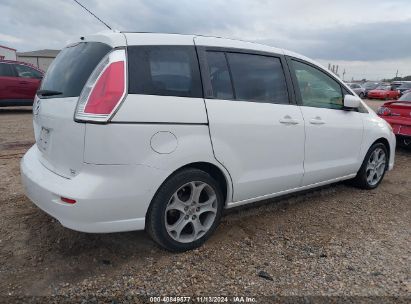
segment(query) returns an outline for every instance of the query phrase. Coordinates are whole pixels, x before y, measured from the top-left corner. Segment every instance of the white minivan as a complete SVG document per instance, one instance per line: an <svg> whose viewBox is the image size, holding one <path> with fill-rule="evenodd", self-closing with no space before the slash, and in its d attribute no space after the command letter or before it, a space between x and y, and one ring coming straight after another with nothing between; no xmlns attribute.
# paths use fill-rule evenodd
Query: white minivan
<svg viewBox="0 0 411 304"><path fill-rule="evenodd" d="M380 183L386 170L393 169L396 140L389 125L364 104L358 96L336 76L306 57L285 50L248 42L212 37L172 34L103 32L92 36L84 37L64 48L53 62L43 80L33 105L33 120L36 143L21 160L21 175L27 196L40 208L58 220L63 226L82 232L103 233L145 229L160 246L173 251L183 251L200 246L215 230L224 209L344 180L352 180L355 185L365 189L373 189Z"/></svg>

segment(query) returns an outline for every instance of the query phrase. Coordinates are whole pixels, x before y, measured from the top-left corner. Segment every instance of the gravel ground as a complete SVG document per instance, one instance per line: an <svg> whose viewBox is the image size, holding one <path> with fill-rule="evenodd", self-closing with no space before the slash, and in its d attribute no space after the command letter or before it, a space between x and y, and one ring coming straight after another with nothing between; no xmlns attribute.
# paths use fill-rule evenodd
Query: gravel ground
<svg viewBox="0 0 411 304"><path fill-rule="evenodd" d="M114 296L140 294L157 296L162 295L235 295L334 296L396 296L411 300L411 151L399 148L396 153L396 168L388 173L379 188L371 191L362 191L341 183L320 189L280 199L263 202L253 206L228 212L213 237L200 249L180 254L172 254L158 249L143 231L112 234L88 234L75 232L64 228L56 221L38 209L24 196L19 176L19 160L33 142L30 108L0 109L0 295L61 296Z"/></svg>

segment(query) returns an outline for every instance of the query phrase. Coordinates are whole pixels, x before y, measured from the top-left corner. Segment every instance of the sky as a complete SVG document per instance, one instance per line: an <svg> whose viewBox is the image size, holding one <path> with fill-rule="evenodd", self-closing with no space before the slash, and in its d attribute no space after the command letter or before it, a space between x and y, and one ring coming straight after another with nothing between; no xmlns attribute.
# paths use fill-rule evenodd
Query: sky
<svg viewBox="0 0 411 304"><path fill-rule="evenodd" d="M315 59L325 66L329 63L339 65L339 73L345 71L344 80L359 79L378 79L395 77L398 69L398 76L411 75L411 5L410 0L275 0L151 0L79 0L114 29L128 31L166 32L211 35L257 42L294 51ZM20 51L29 51L41 49L61 49L73 38L105 30L104 26L86 12L72 0L0 0L0 7L0 44L14 48Z"/></svg>

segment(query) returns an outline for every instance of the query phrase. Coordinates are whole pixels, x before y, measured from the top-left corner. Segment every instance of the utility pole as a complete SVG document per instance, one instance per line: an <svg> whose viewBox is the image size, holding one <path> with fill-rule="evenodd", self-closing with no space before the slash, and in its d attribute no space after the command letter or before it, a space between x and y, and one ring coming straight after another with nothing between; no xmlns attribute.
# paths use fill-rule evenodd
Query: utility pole
<svg viewBox="0 0 411 304"><path fill-rule="evenodd" d="M344 69L342 74L343 76L343 82L345 79L346 70Z"/></svg>
<svg viewBox="0 0 411 304"><path fill-rule="evenodd" d="M398 76L398 71L399 73L398 69L397 69L395 78L399 77Z"/></svg>

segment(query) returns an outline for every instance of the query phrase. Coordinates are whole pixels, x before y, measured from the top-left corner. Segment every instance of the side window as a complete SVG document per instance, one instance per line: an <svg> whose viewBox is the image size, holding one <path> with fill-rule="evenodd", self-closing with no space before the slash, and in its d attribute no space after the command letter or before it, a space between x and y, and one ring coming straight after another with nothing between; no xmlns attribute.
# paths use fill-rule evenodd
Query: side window
<svg viewBox="0 0 411 304"><path fill-rule="evenodd" d="M325 73L309 65L296 61L292 60L292 66L297 80L303 106L317 107L322 108L339 109L343 108L343 99L342 90L340 84Z"/></svg>
<svg viewBox="0 0 411 304"><path fill-rule="evenodd" d="M1 76L6 77L14 77L13 71L10 64L8 64L0 63L0 78Z"/></svg>
<svg viewBox="0 0 411 304"><path fill-rule="evenodd" d="M207 58L210 77L213 93L213 98L224 99L233 99L234 97L233 92L230 75L225 55L223 52L213 52L209 51L207 54Z"/></svg>
<svg viewBox="0 0 411 304"><path fill-rule="evenodd" d="M42 76L42 74L38 71L34 69L24 65L20 65L16 64L14 66L17 72L18 77L29 78L41 78Z"/></svg>
<svg viewBox="0 0 411 304"><path fill-rule="evenodd" d="M202 97L202 90L199 69L196 55L194 47L186 46L130 46L128 50L129 84L129 93L134 94L141 94L171 96L190 97Z"/></svg>
<svg viewBox="0 0 411 304"><path fill-rule="evenodd" d="M278 58L267 56L237 53L227 53L228 60L232 76L235 98L241 100L247 100L261 102L266 102L280 104L288 104L289 100L286 82L280 59Z"/></svg>

